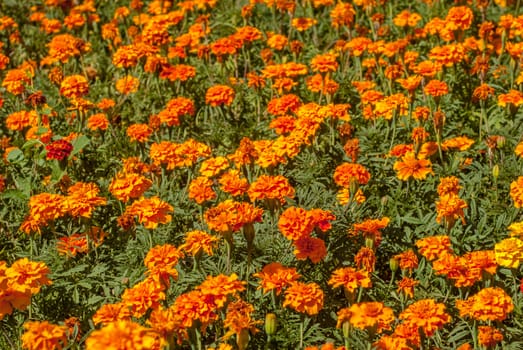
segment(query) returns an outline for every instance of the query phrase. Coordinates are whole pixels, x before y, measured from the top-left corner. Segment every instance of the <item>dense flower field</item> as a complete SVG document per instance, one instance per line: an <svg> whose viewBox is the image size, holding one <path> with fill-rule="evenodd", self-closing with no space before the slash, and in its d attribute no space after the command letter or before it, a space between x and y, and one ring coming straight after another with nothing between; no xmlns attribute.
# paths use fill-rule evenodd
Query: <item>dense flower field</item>
<svg viewBox="0 0 523 350"><path fill-rule="evenodd" d="M0 203L0 349L322 349L523 349L523 212L523 92L523 11L518 0L420 1L342 0L114 0L0 0Z"/></svg>

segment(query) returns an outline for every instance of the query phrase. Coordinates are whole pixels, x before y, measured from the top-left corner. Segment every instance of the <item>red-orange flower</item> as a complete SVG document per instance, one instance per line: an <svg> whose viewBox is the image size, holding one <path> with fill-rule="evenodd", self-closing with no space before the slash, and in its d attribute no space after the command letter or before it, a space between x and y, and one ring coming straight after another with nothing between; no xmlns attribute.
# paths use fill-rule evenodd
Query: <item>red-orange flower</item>
<svg viewBox="0 0 523 350"><path fill-rule="evenodd" d="M446 312L444 303L437 303L432 299L424 299L415 302L407 307L399 316L399 319L404 320L404 323L416 326L416 328L421 328L426 336L430 337L439 329L451 321L451 317Z"/></svg>
<svg viewBox="0 0 523 350"><path fill-rule="evenodd" d="M206 104L213 106L217 106L224 105L228 106L232 104L235 94L234 90L230 87L225 85L216 85L209 88L206 93L205 98Z"/></svg>
<svg viewBox="0 0 523 350"><path fill-rule="evenodd" d="M310 283L294 282L290 287L286 289L284 293L285 297L283 304L283 307L289 307L300 313L306 313L309 315L316 315L323 307L324 294L318 284L314 283Z"/></svg>
<svg viewBox="0 0 523 350"><path fill-rule="evenodd" d="M394 170L396 170L398 178L401 180L405 181L412 177L418 180L422 180L426 178L428 174L432 174L432 163L427 159L417 159L413 152L407 152L402 158L401 160L397 160L394 164Z"/></svg>

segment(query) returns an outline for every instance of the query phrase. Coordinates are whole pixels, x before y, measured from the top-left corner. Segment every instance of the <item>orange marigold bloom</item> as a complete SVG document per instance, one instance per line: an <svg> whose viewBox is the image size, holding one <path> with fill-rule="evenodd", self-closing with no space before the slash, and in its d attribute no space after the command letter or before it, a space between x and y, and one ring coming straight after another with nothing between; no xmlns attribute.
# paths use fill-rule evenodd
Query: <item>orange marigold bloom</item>
<svg viewBox="0 0 523 350"><path fill-rule="evenodd" d="M233 196L242 196L248 190L249 186L248 180L242 177L240 171L235 169L232 169L222 174L218 181L220 185L221 190L230 194Z"/></svg>
<svg viewBox="0 0 523 350"><path fill-rule="evenodd" d="M205 97L205 101L207 105L213 106L217 106L224 105L228 106L232 104L235 94L234 90L230 87L225 85L216 85L209 88L206 93Z"/></svg>
<svg viewBox="0 0 523 350"><path fill-rule="evenodd" d="M22 343L22 348L30 350L50 350L61 349L68 345L68 328L65 326L52 324L47 321L28 321L23 324L24 332L21 337Z"/></svg>
<svg viewBox="0 0 523 350"><path fill-rule="evenodd" d="M160 224L170 223L172 216L167 213L173 212L174 208L170 205L159 198L155 196L150 198L142 198L133 202L130 206L126 208L125 213L126 214L138 217L138 222L142 224L149 229L155 229Z"/></svg>
<svg viewBox="0 0 523 350"><path fill-rule="evenodd" d="M64 78L61 83L60 88L60 94L68 98L75 99L84 96L88 93L89 89L89 85L87 79L82 75L73 75Z"/></svg>
<svg viewBox="0 0 523 350"><path fill-rule="evenodd" d="M186 115L192 116L195 112L194 103L191 99L184 97L177 97L172 99L167 102L167 105L164 110L157 114L161 122L166 124L169 126L180 125L180 118Z"/></svg>
<svg viewBox="0 0 523 350"><path fill-rule="evenodd" d="M174 66L166 64L162 66L161 71L159 77L163 79L168 79L171 81L185 81L196 76L196 68L190 65L180 64Z"/></svg>
<svg viewBox="0 0 523 350"><path fill-rule="evenodd" d="M282 205L286 202L285 198L293 198L295 194L295 190L284 176L280 175L273 176L267 175L260 175L250 186L247 192L250 199L252 201L267 199L273 199L278 200Z"/></svg>
<svg viewBox="0 0 523 350"><path fill-rule="evenodd" d="M357 183L361 185L367 184L370 179L370 174L367 169L363 166L359 164L355 163L343 163L337 167L335 171L333 176L334 180L338 185L343 187L350 188L352 183Z"/></svg>
<svg viewBox="0 0 523 350"><path fill-rule="evenodd" d="M146 314L148 310L158 308L161 304L161 302L165 300L166 296L164 292L166 286L151 277L147 277L146 279L129 288L124 291L121 298L123 303L130 309L133 316L139 318Z"/></svg>
<svg viewBox="0 0 523 350"><path fill-rule="evenodd" d="M415 325L417 328L421 328L426 336L430 337L439 329L451 321L451 317L446 312L444 303L437 303L432 299L424 299L415 302L407 307L399 316L399 319L404 320L405 324Z"/></svg>
<svg viewBox="0 0 523 350"><path fill-rule="evenodd" d="M142 143L146 142L153 131L148 124L138 123L140 124L133 124L128 127L127 126L126 133L128 137L129 137L131 142L137 141L136 142Z"/></svg>
<svg viewBox="0 0 523 350"><path fill-rule="evenodd" d="M399 263L399 268L403 270L408 270L410 275L412 272L412 270L417 268L418 266L418 258L416 254L410 249L409 250L393 256L393 259L397 260Z"/></svg>
<svg viewBox="0 0 523 350"><path fill-rule="evenodd" d="M294 28L300 32L304 31L308 29L317 23L317 20L313 18L301 17L296 17L298 18L293 18L291 23Z"/></svg>
<svg viewBox="0 0 523 350"><path fill-rule="evenodd" d="M343 26L349 27L354 21L355 16L356 12L353 6L349 3L342 2L338 2L330 12L331 24L333 28L339 28Z"/></svg>
<svg viewBox="0 0 523 350"><path fill-rule="evenodd" d="M40 193L31 197L29 201L29 219L33 220L38 226L42 226L46 224L50 221L54 220L66 214L67 210L65 203L65 197L58 194ZM22 227L23 231L30 234L30 231L23 229L24 224Z"/></svg>
<svg viewBox="0 0 523 350"><path fill-rule="evenodd" d="M224 321L224 327L229 330L223 335L223 339L227 339L234 334L236 335L237 343L241 343L240 338L250 333L254 334L260 331L255 326L263 322L252 319L251 315L254 311L254 306L240 299L240 300L229 303L227 307L227 312Z"/></svg>
<svg viewBox="0 0 523 350"><path fill-rule="evenodd" d="M353 225L353 229L349 231L349 234L354 235L361 233L364 238L369 238L373 239L377 247L381 241L381 230L386 227L387 227L390 221L389 217L384 217L379 219L369 219L364 221L360 223L356 223Z"/></svg>
<svg viewBox="0 0 523 350"><path fill-rule="evenodd" d="M24 69L12 69L7 72L3 81L2 82L2 87L5 87L7 91L15 95L20 95L26 90L26 86L31 85L32 81L31 79L34 74L31 73L31 71Z"/></svg>
<svg viewBox="0 0 523 350"><path fill-rule="evenodd" d="M199 204L212 200L216 198L216 192L212 189L213 181L205 176L201 176L192 180L189 185L188 192L188 197L195 200Z"/></svg>
<svg viewBox="0 0 523 350"><path fill-rule="evenodd" d="M283 236L290 240L295 241L301 238L309 236L312 232L314 228L314 224L312 216L308 215L308 213L305 209L297 207L289 207L280 214L278 222L278 227Z"/></svg>
<svg viewBox="0 0 523 350"><path fill-rule="evenodd" d="M285 36L280 34L275 34L271 32L268 33L267 46L269 47L276 50L283 50L287 44L289 39Z"/></svg>
<svg viewBox="0 0 523 350"><path fill-rule="evenodd" d="M445 235L440 235L438 236L431 236L417 240L415 244L418 248L419 253L427 259L427 260L432 261L445 254L446 253L453 253L449 236Z"/></svg>
<svg viewBox="0 0 523 350"><path fill-rule="evenodd" d="M199 171L202 176L209 178L213 177L217 175L222 171L229 167L229 162L227 158L219 156L217 157L212 157L207 159L202 162Z"/></svg>
<svg viewBox="0 0 523 350"><path fill-rule="evenodd" d="M350 267L336 269L332 274L328 282L333 288L337 288L343 286L346 291L350 293L354 293L358 287L367 288L372 287L372 283L370 277L370 271L362 269L358 270L357 269Z"/></svg>
<svg viewBox="0 0 523 350"><path fill-rule="evenodd" d="M175 268L179 259L183 257L183 253L173 245L167 244L156 246L150 249L144 259L144 265L148 268L147 274L167 288L169 287L170 283L169 276L176 280L178 277L178 272Z"/></svg>
<svg viewBox="0 0 523 350"><path fill-rule="evenodd" d="M418 285L420 282L411 278L407 277L403 277L400 281L397 282L398 286L398 290L397 288L398 293L402 292L407 296L411 298L415 297L414 296L414 287Z"/></svg>
<svg viewBox="0 0 523 350"><path fill-rule="evenodd" d="M462 137L456 137L449 139L443 141L441 145L442 149L446 151L450 149L457 149L460 151L464 151L470 148L470 147L474 142L475 141L465 136L460 136Z"/></svg>
<svg viewBox="0 0 523 350"><path fill-rule="evenodd" d="M523 176L521 176L515 181L513 181L510 185L510 196L512 199L514 203L515 208L521 208L523 205Z"/></svg>
<svg viewBox="0 0 523 350"><path fill-rule="evenodd" d="M450 177L440 178L440 182L437 188L437 192L440 197L446 195L451 194L458 195L459 191L459 190L463 187L459 185L459 180L457 177L453 176L448 176Z"/></svg>
<svg viewBox="0 0 523 350"><path fill-rule="evenodd" d="M52 281L47 276L51 272L45 263L31 261L25 257L14 262L9 268L5 269L5 277L7 280L8 289L15 293L27 294L29 295L38 293L43 285L51 285ZM11 302L15 308L18 308L16 300L12 300Z"/></svg>
<svg viewBox="0 0 523 350"><path fill-rule="evenodd" d="M89 231L85 233L79 233L70 235L72 236L61 237L57 243L57 250L60 254L64 254L68 256L73 257L80 253L84 253L88 252L89 248L89 242L96 247L102 244L105 238L106 233L99 228L92 226Z"/></svg>
<svg viewBox="0 0 523 350"><path fill-rule="evenodd" d="M143 350L161 349L161 341L159 335L151 329L142 326L129 320L120 320L108 324L98 330L93 331L85 341L86 350L128 349Z"/></svg>
<svg viewBox="0 0 523 350"><path fill-rule="evenodd" d="M219 238L208 233L200 230L194 230L186 233L184 243L178 247L180 250L185 252L188 254L196 257L203 252L210 256L214 255L212 250Z"/></svg>
<svg viewBox="0 0 523 350"><path fill-rule="evenodd" d="M425 94L435 97L439 97L445 95L449 92L447 84L445 82L434 79L430 81L425 85L424 90Z"/></svg>
<svg viewBox="0 0 523 350"><path fill-rule="evenodd" d="M117 103L113 100L108 98L104 98L98 102L97 107L102 110L107 110L115 106L116 104Z"/></svg>
<svg viewBox="0 0 523 350"><path fill-rule="evenodd" d="M21 131L30 126L36 125L38 121L38 116L37 112L33 110L34 111L20 111L9 114L5 120L6 127L10 130L17 131Z"/></svg>
<svg viewBox="0 0 523 350"><path fill-rule="evenodd" d="M68 195L65 200L65 205L69 214L75 217L82 216L80 217L90 218L95 207L98 206L105 205L107 201L106 198L98 196L99 190L96 184L92 183L78 182L68 188Z"/></svg>
<svg viewBox="0 0 523 350"><path fill-rule="evenodd" d="M128 75L124 77L117 80L115 86L117 91L125 95L138 91L138 86L139 88L140 83L139 79L130 75Z"/></svg>
<svg viewBox="0 0 523 350"><path fill-rule="evenodd" d="M89 117L87 121L87 126L90 130L94 131L99 130L106 130L109 126L110 124L106 114L102 113L98 113Z"/></svg>
<svg viewBox="0 0 523 350"><path fill-rule="evenodd" d="M392 309L386 306L381 302L361 302L350 306L348 310L351 314L349 321L351 325L359 329L366 330L371 330L374 332L380 333L384 330L390 330L390 325L395 319L394 313Z"/></svg>
<svg viewBox="0 0 523 350"><path fill-rule="evenodd" d="M323 307L324 294L319 285L315 283L305 283L296 281L284 291L285 298L283 302L283 307L289 307L298 312L302 313L306 313L309 315L316 315Z"/></svg>
<svg viewBox="0 0 523 350"><path fill-rule="evenodd" d="M480 290L479 292L465 300L456 300L456 306L460 313L460 317L467 316L476 320L485 321L504 321L514 309L514 305L510 296L502 289L498 287L490 287Z"/></svg>
<svg viewBox="0 0 523 350"><path fill-rule="evenodd" d="M471 26L474 16L472 11L469 7L465 6L457 6L449 9L448 13L445 19L446 23L446 28L453 31L458 30L466 30Z"/></svg>
<svg viewBox="0 0 523 350"><path fill-rule="evenodd" d="M459 218L461 218L462 223L465 224L465 221L463 209L468 207L467 203L456 195L452 194L440 196L439 200L436 203L437 216L436 221L440 224L443 218L445 224L449 227L453 227L455 221Z"/></svg>
<svg viewBox="0 0 523 350"><path fill-rule="evenodd" d="M517 90L511 90L506 94L502 94L498 95L498 105L502 107L504 107L508 105L515 107L519 107L523 102L523 93Z"/></svg>
<svg viewBox="0 0 523 350"><path fill-rule="evenodd" d="M282 116L290 112L295 113L302 104L301 99L297 96L293 94L287 94L280 97L274 98L270 100L267 106L267 111L271 114L277 116Z"/></svg>
<svg viewBox="0 0 523 350"><path fill-rule="evenodd" d="M132 314L127 305L121 302L114 304L105 304L100 307L95 313L92 317L93 323L96 325L103 324L101 325L106 325L113 322L127 320L131 319Z"/></svg>
<svg viewBox="0 0 523 350"><path fill-rule="evenodd" d="M322 239L308 236L305 236L293 241L295 247L294 254L298 260L304 260L309 259L315 264L319 262L324 259L327 254L325 243Z"/></svg>
<svg viewBox="0 0 523 350"><path fill-rule="evenodd" d="M323 54L317 55L311 60L310 64L313 71L322 73L333 72L338 68L338 64L336 60L338 55L334 53L327 53Z"/></svg>
<svg viewBox="0 0 523 350"><path fill-rule="evenodd" d="M234 273L229 276L221 274L217 276L208 276L195 290L199 291L205 295L212 296L213 302L217 308L221 308L228 302L230 297L238 298L240 292L244 291L246 283L245 281L238 280L238 276Z"/></svg>
<svg viewBox="0 0 523 350"><path fill-rule="evenodd" d="M281 264L277 262L275 262L265 265L261 271L252 275L260 279L260 283L258 289L262 288L264 293L268 293L270 291L275 290L276 294L280 295L283 289L288 287L302 276L297 272L296 268L291 268L285 267Z"/></svg>
<svg viewBox="0 0 523 350"><path fill-rule="evenodd" d="M523 240L516 237L512 237L503 240L495 244L495 260L500 266L509 267L507 268L517 269L523 260Z"/></svg>
<svg viewBox="0 0 523 350"><path fill-rule="evenodd" d="M502 342L504 338L500 330L495 328L491 326L478 326L478 344L487 348L491 348L495 347L498 343Z"/></svg>
<svg viewBox="0 0 523 350"><path fill-rule="evenodd" d="M397 160L394 164L393 168L397 173L397 175L400 180L407 181L411 177L418 180L422 180L426 178L428 174L433 174L432 167L431 169L432 163L427 159L417 159L413 152L407 152L402 158L401 160Z"/></svg>
<svg viewBox="0 0 523 350"><path fill-rule="evenodd" d="M361 269L362 268L372 273L375 269L376 258L374 250L368 247L364 246L359 249L359 250L355 256L354 259L355 262L357 267Z"/></svg>
<svg viewBox="0 0 523 350"><path fill-rule="evenodd" d="M484 83L477 87L476 87L472 95L474 100L484 101L485 100L489 97L493 96L495 91L492 87L485 83Z"/></svg>
<svg viewBox="0 0 523 350"><path fill-rule="evenodd" d="M109 186L109 190L114 197L120 201L127 202L131 199L140 198L146 190L150 188L152 184L151 180L141 175L134 173L118 173L112 181Z"/></svg>

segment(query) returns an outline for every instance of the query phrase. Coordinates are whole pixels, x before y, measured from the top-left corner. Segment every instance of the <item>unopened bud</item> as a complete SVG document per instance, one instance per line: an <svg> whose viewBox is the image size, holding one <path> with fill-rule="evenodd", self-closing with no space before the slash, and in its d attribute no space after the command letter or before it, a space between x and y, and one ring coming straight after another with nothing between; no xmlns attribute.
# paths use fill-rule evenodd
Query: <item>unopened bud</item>
<svg viewBox="0 0 523 350"><path fill-rule="evenodd" d="M277 325L277 318L275 314L273 313L269 313L266 315L265 322L265 331L267 335L272 335L276 333Z"/></svg>
<svg viewBox="0 0 523 350"><path fill-rule="evenodd" d="M373 238L367 237L365 240L365 246L368 248L373 249L375 244L375 242Z"/></svg>
<svg viewBox="0 0 523 350"><path fill-rule="evenodd" d="M499 170L499 165L497 164L495 164L492 169L492 174L495 179L497 179L499 176L500 168Z"/></svg>
<svg viewBox="0 0 523 350"><path fill-rule="evenodd" d="M243 328L236 336L237 337L236 342L239 350L246 350L249 342L249 332L247 328Z"/></svg>
<svg viewBox="0 0 523 350"><path fill-rule="evenodd" d="M399 266L399 261L397 259L393 258L392 257L389 261L389 265L392 272L394 272L398 270Z"/></svg>
<svg viewBox="0 0 523 350"><path fill-rule="evenodd" d="M344 338L349 338L350 326L350 322L348 321L344 321L342 325L342 330Z"/></svg>
<svg viewBox="0 0 523 350"><path fill-rule="evenodd" d="M498 136L497 141L496 139L497 145L498 148L503 148L506 142L506 138L503 136Z"/></svg>

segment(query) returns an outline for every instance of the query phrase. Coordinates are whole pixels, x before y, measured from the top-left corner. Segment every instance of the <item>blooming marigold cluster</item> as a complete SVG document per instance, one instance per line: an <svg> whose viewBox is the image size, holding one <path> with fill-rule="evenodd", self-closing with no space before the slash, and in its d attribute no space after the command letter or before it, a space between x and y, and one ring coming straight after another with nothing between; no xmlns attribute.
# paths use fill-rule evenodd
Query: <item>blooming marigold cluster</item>
<svg viewBox="0 0 523 350"><path fill-rule="evenodd" d="M207 91L205 95L205 100L206 104L214 107L224 105L228 106L232 104L235 94L234 90L230 87L225 85L217 85L210 87Z"/></svg>
<svg viewBox="0 0 523 350"><path fill-rule="evenodd" d="M210 229L222 233L234 232L240 230L244 225L256 222L261 222L263 211L263 209L257 207L247 202L238 202L231 200L226 200L219 203L215 206L207 210L204 214L205 221Z"/></svg>
<svg viewBox="0 0 523 350"><path fill-rule="evenodd" d="M169 126L180 125L180 118L185 115L193 116L195 113L195 108L194 103L191 99L184 97L177 97L170 100L169 101L166 106L165 109L159 112L158 116L161 122Z"/></svg>
<svg viewBox="0 0 523 350"><path fill-rule="evenodd" d="M179 246L179 250L184 252L189 255L196 256L200 255L204 252L211 257L213 254L213 249L217 242L218 242L219 238L208 233L200 230L195 230L186 233L184 243Z"/></svg>
<svg viewBox="0 0 523 350"><path fill-rule="evenodd" d="M272 176L268 175L260 175L250 186L247 192L251 201L262 200L266 199L271 200L271 199L278 200L282 204L286 203L286 198L293 198L295 194L295 190L290 184L287 178L281 175Z"/></svg>
<svg viewBox="0 0 523 350"><path fill-rule="evenodd" d="M394 164L394 169L397 173L398 178L403 181L407 181L411 177L418 180L422 180L426 178L428 174L433 174L431 161L427 159L419 159L415 156L414 152L407 152L402 158L401 160L397 160Z"/></svg>
<svg viewBox="0 0 523 350"><path fill-rule="evenodd" d="M100 329L93 331L85 341L86 350L118 349L123 348L141 350L162 349L162 342L158 334L151 329L129 320L120 320L109 323Z"/></svg>
<svg viewBox="0 0 523 350"><path fill-rule="evenodd" d="M125 209L124 215L136 216L140 224L143 224L145 228L154 229L160 224L165 224L171 222L172 216L168 213L172 213L174 209L171 205L163 201L158 196L154 196L150 198L141 198L135 201Z"/></svg>
<svg viewBox="0 0 523 350"><path fill-rule="evenodd" d="M474 295L465 300L457 300L456 305L461 317L465 316L470 317L476 320L485 321L504 321L514 309L514 305L510 296L502 289L498 287L490 287L488 288L484 288Z"/></svg>
<svg viewBox="0 0 523 350"><path fill-rule="evenodd" d="M387 216L379 219L369 219L364 221L360 223L354 223L352 230L349 231L349 234L352 235L362 234L364 238L369 238L373 240L376 246L381 242L381 230L388 226L390 220Z"/></svg>
<svg viewBox="0 0 523 350"><path fill-rule="evenodd" d="M373 301L375 302L364 302L353 304L348 308L347 313L350 313L349 322L353 327L364 330L372 330L373 334L375 332L380 333L384 330L390 329L390 325L394 322L395 318L393 310L391 308L387 307L381 302Z"/></svg>
<svg viewBox="0 0 523 350"><path fill-rule="evenodd" d="M25 258L16 261L8 268L6 261L0 261L0 321L6 316L12 313L14 309L21 310L25 310L30 303L31 296L38 293L42 286L52 284L51 280L47 277L50 271L44 262L35 262Z"/></svg>
<svg viewBox="0 0 523 350"><path fill-rule="evenodd" d="M163 245L154 247L149 250L144 260L144 265L148 268L147 274L153 278L156 281L162 284L168 289L170 282L169 276L176 280L178 277L178 273L175 267L177 264L179 259L183 257L183 252L172 245L168 244Z"/></svg>
<svg viewBox="0 0 523 350"><path fill-rule="evenodd" d="M116 174L108 188L112 195L117 199L124 202L127 202L131 199L135 199L140 197L152 186L152 181L144 176L139 174L133 173L127 173L121 172Z"/></svg>
<svg viewBox="0 0 523 350"><path fill-rule="evenodd" d="M434 299L424 299L415 302L407 307L404 311L400 313L399 318L406 325L412 325L417 329L421 329L426 336L430 337L439 329L452 320L445 310L445 305L442 303L436 303Z"/></svg>
<svg viewBox="0 0 523 350"><path fill-rule="evenodd" d="M171 170L180 167L191 166L200 158L206 157L210 155L211 151L210 147L204 144L191 139L190 139L181 144L168 141L163 141L159 143L154 143L151 145L149 155L155 165L166 165L167 170Z"/></svg>
<svg viewBox="0 0 523 350"><path fill-rule="evenodd" d="M52 142L47 145L46 146L47 155L46 156L48 160L55 159L61 161L65 159L69 156L73 149L73 145L65 139L61 139Z"/></svg>
<svg viewBox="0 0 523 350"><path fill-rule="evenodd" d="M29 350L52 349L62 349L68 345L68 326L52 324L47 321L28 321L23 324L24 332L21 337L23 348Z"/></svg>
<svg viewBox="0 0 523 350"><path fill-rule="evenodd" d="M523 176L521 176L515 181L513 181L510 185L510 196L512 199L514 203L515 208L521 208L523 205Z"/></svg>
<svg viewBox="0 0 523 350"><path fill-rule="evenodd" d="M253 276L260 279L260 283L258 289L263 289L264 294L274 290L277 295L280 295L283 289L291 286L293 282L297 281L301 276L297 271L296 268L288 268L277 262L273 262L264 266L260 272L253 274Z"/></svg>
<svg viewBox="0 0 523 350"><path fill-rule="evenodd" d="M324 294L319 285L315 283L305 283L297 281L285 290L284 295L283 307L289 307L294 310L301 313L305 313L309 315L316 315L323 307Z"/></svg>

